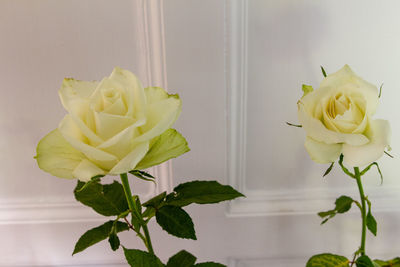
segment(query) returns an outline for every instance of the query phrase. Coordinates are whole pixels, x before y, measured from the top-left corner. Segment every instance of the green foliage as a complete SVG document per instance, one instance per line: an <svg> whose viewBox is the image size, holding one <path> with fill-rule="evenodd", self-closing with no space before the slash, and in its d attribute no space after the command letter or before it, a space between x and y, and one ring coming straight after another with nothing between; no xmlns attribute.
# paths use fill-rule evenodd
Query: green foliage
<svg viewBox="0 0 400 267"><path fill-rule="evenodd" d="M374 236L376 236L377 232L377 223L375 219L371 213L370 210L367 214L366 219L366 223L367 227Z"/></svg>
<svg viewBox="0 0 400 267"><path fill-rule="evenodd" d="M326 253L323 254L315 255L309 259L309 260L306 265L306 267L347 267L350 265L348 265L350 261L346 258L342 256Z"/></svg>
<svg viewBox="0 0 400 267"><path fill-rule="evenodd" d="M397 257L391 260L386 261L380 260L375 259L374 262L378 264L379 264L380 267L400 267L400 257Z"/></svg>
<svg viewBox="0 0 400 267"><path fill-rule="evenodd" d="M119 232L124 231L129 229L128 225L125 223L119 222L109 221L101 225L86 232L81 236L75 246L73 253L73 255L84 250L89 247L101 241L106 239L112 233L112 229L114 226L113 234L115 234ZM114 246L116 245L115 240L111 241L114 242Z"/></svg>
<svg viewBox="0 0 400 267"><path fill-rule="evenodd" d="M331 210L317 213L319 216L324 219L321 224L322 224L326 223L329 219L333 218L337 213L344 213L350 210L351 206L354 201L353 199L347 196L341 196L335 200L335 208Z"/></svg>
<svg viewBox="0 0 400 267"><path fill-rule="evenodd" d="M143 204L144 207L151 207L158 208L164 200L167 194L165 193L167 192L164 192L152 198Z"/></svg>
<svg viewBox="0 0 400 267"><path fill-rule="evenodd" d="M178 267L176 266L183 267L192 267L194 264L197 258L190 253L184 250L182 250L176 254L169 259L167 264L166 267Z"/></svg>
<svg viewBox="0 0 400 267"><path fill-rule="evenodd" d="M156 220L159 225L166 231L170 234L177 237L191 239L196 240L196 237L193 223L191 218L182 208L174 206L164 206L156 211Z"/></svg>
<svg viewBox="0 0 400 267"><path fill-rule="evenodd" d="M227 266L219 263L211 262L205 262L203 263L199 263L194 265L193 267L225 267Z"/></svg>
<svg viewBox="0 0 400 267"><path fill-rule="evenodd" d="M366 216L366 225L369 231L375 236L376 236L377 232L377 223L371 212L371 203L367 197L366 200L366 201L368 205L368 212Z"/></svg>
<svg viewBox="0 0 400 267"><path fill-rule="evenodd" d="M124 212L129 209L128 204L125 198L124 191L122 185L116 181L111 184L103 185L97 180L92 180L86 184L80 181L78 183L74 191L75 197L81 203L94 209L98 213L105 216L109 216L118 215Z"/></svg>
<svg viewBox="0 0 400 267"><path fill-rule="evenodd" d="M357 267L380 267L377 263L373 262L368 256L364 255L360 257L355 262Z"/></svg>
<svg viewBox="0 0 400 267"><path fill-rule="evenodd" d="M124 250L125 257L130 266L135 267L164 267L164 264L156 256L144 251L139 250L135 249L129 249L123 248Z"/></svg>
<svg viewBox="0 0 400 267"><path fill-rule="evenodd" d="M115 233L111 233L109 236L109 237L108 241L110 245L112 250L115 251L119 248L120 244L120 241L118 237Z"/></svg>
<svg viewBox="0 0 400 267"><path fill-rule="evenodd" d="M217 203L223 201L230 200L234 199L238 197L243 197L244 195L234 189L230 186L226 185L222 185L215 181L192 181L185 183L181 184L174 188L174 192L168 195L166 200L166 204L169 205L178 206L182 207L193 203L202 204L206 204Z"/></svg>
<svg viewBox="0 0 400 267"><path fill-rule="evenodd" d="M155 141L151 146L149 150L143 159L139 162L135 168L139 170L146 169L152 166L157 165L168 160L179 156L191 150L190 149L186 140L181 134L174 129L168 129L158 137Z"/></svg>

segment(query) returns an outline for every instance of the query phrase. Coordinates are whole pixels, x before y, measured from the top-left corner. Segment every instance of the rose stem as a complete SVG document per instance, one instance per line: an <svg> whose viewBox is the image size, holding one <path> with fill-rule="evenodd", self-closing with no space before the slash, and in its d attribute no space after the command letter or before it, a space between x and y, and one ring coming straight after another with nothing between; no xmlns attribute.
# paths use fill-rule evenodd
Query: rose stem
<svg viewBox="0 0 400 267"><path fill-rule="evenodd" d="M361 180L361 177L358 166L354 168L355 174L355 179L356 179L360 195L362 207L361 211L362 223L362 231L361 244L360 249L361 255L365 255L365 251L366 233L366 201L365 197Z"/></svg>
<svg viewBox="0 0 400 267"><path fill-rule="evenodd" d="M138 211L135 201L133 199L132 194L129 183L128 178L126 173L120 174L120 175L123 186L126 198L131 212L135 214L134 216L138 217L144 232L146 241L145 244L150 254L154 254L154 252L151 241L148 229L146 223L143 222L141 215Z"/></svg>

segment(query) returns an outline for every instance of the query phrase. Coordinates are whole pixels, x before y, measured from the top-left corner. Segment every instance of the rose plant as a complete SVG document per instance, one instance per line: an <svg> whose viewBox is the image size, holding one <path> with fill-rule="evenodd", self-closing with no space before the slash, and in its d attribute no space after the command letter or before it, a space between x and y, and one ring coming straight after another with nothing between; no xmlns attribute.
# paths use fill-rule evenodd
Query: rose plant
<svg viewBox="0 0 400 267"><path fill-rule="evenodd" d="M385 150L390 150L390 137L391 133L388 121L372 117L377 109L381 93L382 85L379 91L377 87L357 76L348 65L346 65L334 74L326 75L325 70L321 67L324 77L318 89L314 90L312 86L302 85L303 95L297 104L300 125L293 125L304 128L306 135L305 147L312 160L321 163L331 163L324 176L332 170L334 164L337 160L344 173L356 181L360 196L360 201L355 200L348 196L341 196L335 200L335 209L317 213L323 220L321 224L325 223L336 215L347 212L354 204L360 209L362 222L361 245L354 253L353 259L350 260L343 256L326 253L312 256L307 263L306 267L317 267L324 266L329 267L342 266L377 267L400 266L400 257L389 261L372 260L367 256L365 244L367 228L373 235L377 235L377 223L371 211L371 202L364 192L361 178L372 166L376 166L382 180L382 175L377 160L385 153L390 156ZM354 172L349 171L348 167L353 168Z"/></svg>
<svg viewBox="0 0 400 267"><path fill-rule="evenodd" d="M145 266L189 267L193 266L212 267L225 266L219 263L209 262L195 264L197 258L183 249L171 257L165 266L155 254L147 224L154 217L163 230L176 237L197 240L192 219L183 207L192 204L210 204L233 199L243 195L229 186L220 184L215 181L194 181L180 184L170 193L164 192L142 203L138 195L133 195L129 183L128 174L150 182L156 182L156 178L144 170L186 153L190 150L184 137L171 127L181 112L181 101L178 95L168 94L164 89L157 87L143 88L140 82L134 74L121 68L115 68L111 74L100 82L81 81L69 78L64 79L59 94L62 104L68 113L62 120L57 128L49 133L38 143L36 158L39 168L57 177L78 180L74 193L76 200L89 207L101 215L115 218L84 233L75 245L73 255L107 238L113 251L120 247L118 232L132 230L143 242L148 251L123 248L127 262L132 266ZM122 183L115 181L109 184L102 184L102 177L107 175L120 176Z"/></svg>

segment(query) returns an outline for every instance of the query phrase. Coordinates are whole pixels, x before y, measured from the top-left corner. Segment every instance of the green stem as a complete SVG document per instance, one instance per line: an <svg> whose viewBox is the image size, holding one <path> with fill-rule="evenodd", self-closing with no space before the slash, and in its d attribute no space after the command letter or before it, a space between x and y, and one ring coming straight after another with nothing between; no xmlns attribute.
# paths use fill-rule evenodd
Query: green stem
<svg viewBox="0 0 400 267"><path fill-rule="evenodd" d="M154 255L154 250L153 250L151 241L148 229L146 223L144 222L142 217L140 213L132 196L132 194L129 183L128 178L126 173L122 173L124 174L120 174L121 179L125 194L126 200L127 198L128 205L132 213L132 216L134 216L138 218L143 229L145 236L145 240L143 240L149 252L149 253Z"/></svg>
<svg viewBox="0 0 400 267"><path fill-rule="evenodd" d="M366 199L364 193L362 184L361 179L361 175L358 167L355 167L354 170L355 171L354 175L357 182L358 187L360 195L361 201L361 209L362 225L362 229L361 244L360 249L361 255L365 255L365 251L366 233Z"/></svg>

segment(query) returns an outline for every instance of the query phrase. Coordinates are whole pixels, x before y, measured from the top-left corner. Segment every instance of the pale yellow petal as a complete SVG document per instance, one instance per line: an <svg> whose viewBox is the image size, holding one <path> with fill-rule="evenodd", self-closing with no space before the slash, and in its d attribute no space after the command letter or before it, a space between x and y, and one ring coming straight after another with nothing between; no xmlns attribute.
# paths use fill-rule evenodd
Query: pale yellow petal
<svg viewBox="0 0 400 267"><path fill-rule="evenodd" d="M390 142L391 132L389 123L385 120L378 119L371 121L366 132L366 134L370 140L368 143L360 146L356 146L345 144L344 143L343 148L344 162L349 166L354 167L358 167L366 165L371 163L379 159L383 154L385 149L390 146Z"/></svg>
<svg viewBox="0 0 400 267"><path fill-rule="evenodd" d="M99 175L104 175L105 173L106 172L97 166L92 162L86 159L85 159L80 162L80 164L74 169L73 173L74 177L78 178L81 181L85 182L89 181L92 177Z"/></svg>
<svg viewBox="0 0 400 267"><path fill-rule="evenodd" d="M365 144L369 142L368 138L362 134L351 134L335 132L330 130L325 127L321 121L314 118L308 113L307 108L303 105L301 100L298 105L298 116L300 122L307 134L309 136L316 141L323 142L327 144L331 144L344 143L354 145L361 145ZM311 94L311 93L306 96Z"/></svg>
<svg viewBox="0 0 400 267"><path fill-rule="evenodd" d="M335 162L341 154L342 146L341 144L328 144L321 142L316 141L309 137L307 137L305 143L305 147L310 156L312 160L318 163L328 163Z"/></svg>
<svg viewBox="0 0 400 267"><path fill-rule="evenodd" d="M62 135L68 143L76 149L86 155L86 157L94 162L99 166L100 166L104 169L110 169L118 162L118 158L113 155L87 144L87 139L81 132L79 128L71 118L67 114L60 124L58 128Z"/></svg>
<svg viewBox="0 0 400 267"><path fill-rule="evenodd" d="M149 105L148 104L146 119L147 117L146 124L145 124L139 128L143 134L139 136L134 140L137 142L142 142L153 138L158 136L171 127L176 120L179 115L181 111L181 101L177 95L170 95L167 99L162 100Z"/></svg>
<svg viewBox="0 0 400 267"><path fill-rule="evenodd" d="M114 136L123 130L130 126L135 122L133 118L132 117L116 115L106 113L102 112L96 112L94 113L96 128L96 132L103 140L107 140Z"/></svg>
<svg viewBox="0 0 400 267"><path fill-rule="evenodd" d="M377 87L370 83L364 80L355 74L347 64L338 71L329 75L323 79L320 85L321 88L325 87L332 88L341 88L348 92L357 92L365 98L367 107L366 111L368 115L374 114L378 105L378 91Z"/></svg>
<svg viewBox="0 0 400 267"><path fill-rule="evenodd" d="M138 144L126 157L119 161L109 173L113 175L116 175L127 172L134 169L137 164L141 161L146 154L149 149L149 142L145 142Z"/></svg>
<svg viewBox="0 0 400 267"><path fill-rule="evenodd" d="M71 102L73 102L77 99L86 99L90 97L93 92L94 92L98 84L98 82L94 81L81 81L70 78L65 78L59 91L59 95L62 103L65 109L69 111L71 108Z"/></svg>
<svg viewBox="0 0 400 267"><path fill-rule="evenodd" d="M70 179L74 178L73 172L78 165L79 165L81 161L86 159L85 155L74 148L65 140L57 128L51 132L40 140L37 147L37 153L36 158L39 168L57 177Z"/></svg>

